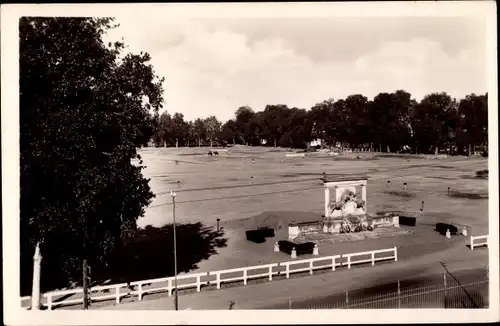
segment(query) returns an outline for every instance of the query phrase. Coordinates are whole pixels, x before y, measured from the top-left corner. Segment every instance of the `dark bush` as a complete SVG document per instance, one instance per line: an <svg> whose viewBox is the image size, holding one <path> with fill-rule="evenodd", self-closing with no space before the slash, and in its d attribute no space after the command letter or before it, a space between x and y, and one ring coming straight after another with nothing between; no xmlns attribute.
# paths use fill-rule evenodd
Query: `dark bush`
<svg viewBox="0 0 500 326"><path fill-rule="evenodd" d="M278 247L279 245L280 250L288 254L290 254L293 248L295 248L297 255L312 253L314 248L315 244L311 242L303 243L300 244L291 242L289 241L283 240L278 242Z"/></svg>
<svg viewBox="0 0 500 326"><path fill-rule="evenodd" d="M416 224L416 219L415 217L399 216L399 224L409 226L415 226Z"/></svg>
<svg viewBox="0 0 500 326"><path fill-rule="evenodd" d="M445 234L447 230L449 230L451 234L455 234L458 232L458 228L455 226L450 224L444 223L437 223L436 226L436 231L442 234Z"/></svg>
<svg viewBox="0 0 500 326"><path fill-rule="evenodd" d="M482 153L482 157L488 157L488 152L487 151L483 151Z"/></svg>

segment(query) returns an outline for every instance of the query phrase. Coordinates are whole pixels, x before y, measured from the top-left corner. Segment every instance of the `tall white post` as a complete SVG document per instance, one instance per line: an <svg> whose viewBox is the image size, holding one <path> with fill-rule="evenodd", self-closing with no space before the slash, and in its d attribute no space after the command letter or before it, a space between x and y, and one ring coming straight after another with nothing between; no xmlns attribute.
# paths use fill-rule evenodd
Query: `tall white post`
<svg viewBox="0 0 500 326"><path fill-rule="evenodd" d="M34 261L33 270L32 293L32 310L40 310L40 279L41 263L42 257L40 251L39 243L37 243L33 259Z"/></svg>
<svg viewBox="0 0 500 326"><path fill-rule="evenodd" d="M325 217L328 217L329 215L329 208L330 194L330 190L326 185L325 187Z"/></svg>

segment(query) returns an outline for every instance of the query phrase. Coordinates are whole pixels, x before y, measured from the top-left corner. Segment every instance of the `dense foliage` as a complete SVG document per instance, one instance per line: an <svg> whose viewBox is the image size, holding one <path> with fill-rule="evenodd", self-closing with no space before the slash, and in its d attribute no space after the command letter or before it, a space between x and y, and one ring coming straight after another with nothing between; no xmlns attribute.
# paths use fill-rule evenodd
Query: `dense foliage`
<svg viewBox="0 0 500 326"><path fill-rule="evenodd" d="M372 148L372 150L394 152L408 150L414 153L429 153L444 149L460 154L467 154L470 146L487 146L488 123L487 94L483 95L470 94L458 102L445 93L435 93L427 95L418 103L407 91L399 90L393 93L380 93L371 100L360 94L353 95L337 100L329 99L315 105L309 110L294 108L289 108L285 105L267 105L263 111L255 112L251 107L241 107L236 110L234 118L224 123L214 124L215 116L205 120L197 119L194 123L175 118L178 113L172 118L166 111L159 119L161 127L153 140L155 146L174 146L175 139L179 139L178 146L197 146L216 141L219 145L232 144L261 145L300 148L305 148L312 140L321 139L324 145L334 145L339 144L352 148ZM175 130L190 130L179 133ZM209 138L207 130L212 130Z"/></svg>
<svg viewBox="0 0 500 326"><path fill-rule="evenodd" d="M51 286L49 278L64 284L69 280L81 280L82 259L87 258L94 274L106 269L110 256L135 235L137 218L142 216L153 195L146 179L141 175L142 163L136 149L147 144L154 134L157 115L163 101L162 80L158 79L151 66L149 53L123 54L123 43L103 44L103 34L112 26L112 19L74 18L20 18L20 113L21 217L21 261L22 281L31 279L34 247L40 243L43 258L42 271L42 290ZM27 280L22 286L30 288Z"/></svg>

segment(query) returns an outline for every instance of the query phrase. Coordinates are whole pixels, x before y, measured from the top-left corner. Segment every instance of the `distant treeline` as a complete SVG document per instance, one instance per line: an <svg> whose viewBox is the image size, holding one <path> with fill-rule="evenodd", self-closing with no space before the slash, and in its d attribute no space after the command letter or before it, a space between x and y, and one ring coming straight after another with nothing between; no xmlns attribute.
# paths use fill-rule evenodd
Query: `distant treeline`
<svg viewBox="0 0 500 326"><path fill-rule="evenodd" d="M474 146L486 146L488 138L488 122L487 93L483 95L470 94L458 101L444 92L427 95L419 102L411 98L411 94L403 90L399 90L393 93L380 93L372 100L358 94L339 100L329 99L315 105L309 110L283 105L267 105L263 111L256 112L246 105L237 109L234 118L222 123L213 116L193 121L185 121L182 113L176 113L172 116L166 112L158 117L156 129L151 144L158 147L169 146L191 146L239 144L254 146L260 145L299 148L305 148L314 140L321 139L323 146L330 146L341 143L343 147L372 149L378 151L396 152L429 153L445 150L458 154L468 154Z"/></svg>

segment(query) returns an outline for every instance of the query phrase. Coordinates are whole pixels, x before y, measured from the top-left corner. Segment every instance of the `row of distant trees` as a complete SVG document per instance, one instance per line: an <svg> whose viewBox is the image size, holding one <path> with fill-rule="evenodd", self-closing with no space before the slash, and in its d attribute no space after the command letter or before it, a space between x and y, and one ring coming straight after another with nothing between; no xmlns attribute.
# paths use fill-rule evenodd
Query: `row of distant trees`
<svg viewBox="0 0 500 326"><path fill-rule="evenodd" d="M445 92L426 95L420 102L412 99L411 94L403 90L399 90L393 93L380 93L371 100L360 94L353 95L337 100L329 99L315 105L309 110L283 105L267 105L263 111L257 112L247 106L238 108L235 113L235 117L223 123L213 116L193 121L185 121L182 113L176 113L172 116L166 112L159 116L156 131L153 138L154 146L189 146L239 144L254 146L262 145L298 148L306 148L312 140L321 139L323 144L329 146L340 143L349 148L369 148L379 151L390 151L397 152L409 147L412 153L426 153L449 149L458 153L467 153L475 146L487 146L488 124L487 93L483 95L470 94L458 101Z"/></svg>

